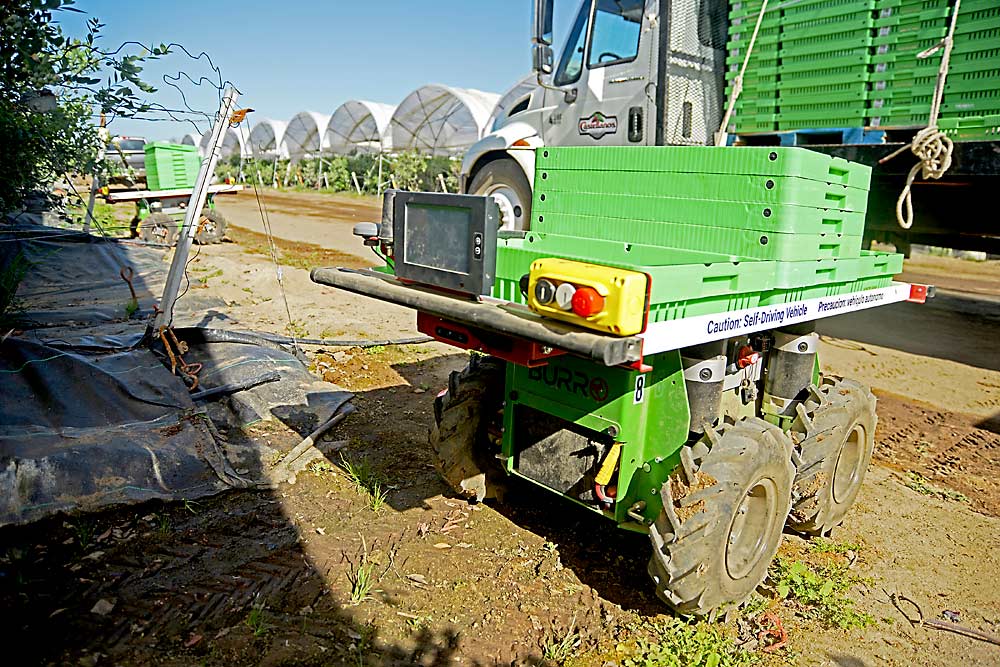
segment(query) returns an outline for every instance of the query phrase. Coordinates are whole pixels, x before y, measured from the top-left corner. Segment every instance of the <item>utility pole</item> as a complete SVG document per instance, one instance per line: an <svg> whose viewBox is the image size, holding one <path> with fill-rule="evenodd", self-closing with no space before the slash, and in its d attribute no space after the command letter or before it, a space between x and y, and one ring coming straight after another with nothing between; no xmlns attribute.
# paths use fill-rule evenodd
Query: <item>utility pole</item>
<svg viewBox="0 0 1000 667"><path fill-rule="evenodd" d="M209 186L217 164L225 137L225 131L230 122L238 95L235 88L230 87L226 91L221 104L218 116L213 127L207 154L204 160L186 210L184 223L180 233L160 304L160 309L153 322L154 332L158 332L161 326L169 326L172 322L174 308L190 250L207 196Z"/></svg>

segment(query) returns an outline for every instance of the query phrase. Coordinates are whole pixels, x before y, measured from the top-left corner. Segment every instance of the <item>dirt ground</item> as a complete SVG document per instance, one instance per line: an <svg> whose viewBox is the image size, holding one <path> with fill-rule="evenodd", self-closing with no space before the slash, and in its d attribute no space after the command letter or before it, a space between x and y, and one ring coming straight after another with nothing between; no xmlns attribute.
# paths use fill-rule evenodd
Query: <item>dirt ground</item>
<svg viewBox="0 0 1000 667"><path fill-rule="evenodd" d="M65 517L0 531L0 629L22 665L326 665L565 664L582 666L678 664L644 661L636 644L672 619L653 593L646 571L649 542L524 485L515 485L502 504L470 505L451 496L434 471L427 442L434 396L466 358L437 343L398 347L309 349L314 372L355 392L358 411L327 437L339 443L341 454L268 491L234 492L196 503L154 504L89 516ZM1000 634L1000 362L992 342L1000 338L1000 264L922 257L907 262L906 277L940 283L942 300L932 307L906 304L878 309L882 315L824 324L823 368L868 382L880 397L876 457L856 506L831 538L850 555L851 600L874 621L868 628L843 630L827 625L790 600L769 603L789 635L789 645L775 652L751 651L748 658L766 665L879 666L1000 665L1000 646L909 623L891 599L897 592L918 603L929 619L948 611L965 627ZM304 267L315 261L361 266L368 261L349 229L355 221L378 218L377 201L282 192L265 198L281 258L290 325L270 258L253 195L222 202L237 242L203 247L189 267L193 288L226 300L225 312L208 311L204 321L302 336L343 339L386 338L414 335L412 312L312 284ZM299 438L280 423L261 422L248 432L289 449ZM752 650L758 636L746 618L731 618L722 631ZM808 543L788 532L782 552L790 557L810 552ZM375 496L351 480L348 467L379 483ZM372 584L365 595L356 594L366 573Z"/></svg>

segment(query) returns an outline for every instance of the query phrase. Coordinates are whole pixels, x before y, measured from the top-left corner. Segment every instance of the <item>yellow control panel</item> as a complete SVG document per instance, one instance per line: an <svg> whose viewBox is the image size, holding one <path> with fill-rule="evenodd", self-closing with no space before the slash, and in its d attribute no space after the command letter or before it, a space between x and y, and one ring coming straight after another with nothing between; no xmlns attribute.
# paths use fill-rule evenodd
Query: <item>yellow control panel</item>
<svg viewBox="0 0 1000 667"><path fill-rule="evenodd" d="M648 306L649 278L646 273L558 258L538 259L531 264L527 297L529 307L538 314L608 333L624 336L640 333L645 327Z"/></svg>

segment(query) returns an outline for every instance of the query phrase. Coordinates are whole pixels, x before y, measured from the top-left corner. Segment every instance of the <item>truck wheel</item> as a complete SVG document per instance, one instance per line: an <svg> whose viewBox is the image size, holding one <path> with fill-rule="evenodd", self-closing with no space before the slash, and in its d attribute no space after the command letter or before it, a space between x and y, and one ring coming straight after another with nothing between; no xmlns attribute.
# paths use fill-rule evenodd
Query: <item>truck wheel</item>
<svg viewBox="0 0 1000 667"><path fill-rule="evenodd" d="M220 243L225 235L227 226L227 220L217 210L209 209L205 209L198 223L199 226L194 238L195 242L201 245L216 243Z"/></svg>
<svg viewBox="0 0 1000 667"><path fill-rule="evenodd" d="M735 424L722 427L721 431L709 430L701 440L681 452L681 467L662 485L661 494L664 509L649 530L654 552L647 568L656 585L656 594L680 614L713 617L727 608L739 605L760 585L780 544L783 529L790 506L794 468L791 461L791 442L781 429L758 418L747 418Z"/></svg>
<svg viewBox="0 0 1000 667"><path fill-rule="evenodd" d="M491 435L498 435L501 423L505 381L505 364L498 359L474 355L465 369L451 373L447 389L436 397L434 408L434 424L431 429L429 439L435 455L435 466L443 479L455 492L471 500L479 501L496 497L498 484L503 474L494 455L500 450L493 442Z"/></svg>
<svg viewBox="0 0 1000 667"><path fill-rule="evenodd" d="M842 521L858 495L874 449L874 435L877 418L875 411L876 399L869 389L854 380L825 376L818 387L812 387L808 398L800 406L790 431L795 446L793 457L797 470L793 490L793 506L789 518L789 526L799 532L811 535L826 535Z"/></svg>
<svg viewBox="0 0 1000 667"><path fill-rule="evenodd" d="M165 213L158 212L149 214L146 218L140 221L138 225L138 230L139 236L144 242L160 244L170 246L174 245L176 241L178 232L178 222Z"/></svg>
<svg viewBox="0 0 1000 667"><path fill-rule="evenodd" d="M531 186L519 164L509 157L490 161L476 173L468 189L469 194L482 195L491 195L497 202L500 210L502 230L524 231L530 229L530 220L532 196Z"/></svg>

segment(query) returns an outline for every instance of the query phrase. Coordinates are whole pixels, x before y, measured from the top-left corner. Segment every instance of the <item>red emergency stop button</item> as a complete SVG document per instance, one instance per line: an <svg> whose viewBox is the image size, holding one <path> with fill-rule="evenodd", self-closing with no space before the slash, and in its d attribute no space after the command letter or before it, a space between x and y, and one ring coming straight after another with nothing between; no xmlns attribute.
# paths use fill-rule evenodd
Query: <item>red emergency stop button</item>
<svg viewBox="0 0 1000 667"><path fill-rule="evenodd" d="M583 286L577 289L572 298L572 308L574 313L580 317L587 318L599 313L604 309L605 304L605 300L593 287Z"/></svg>

